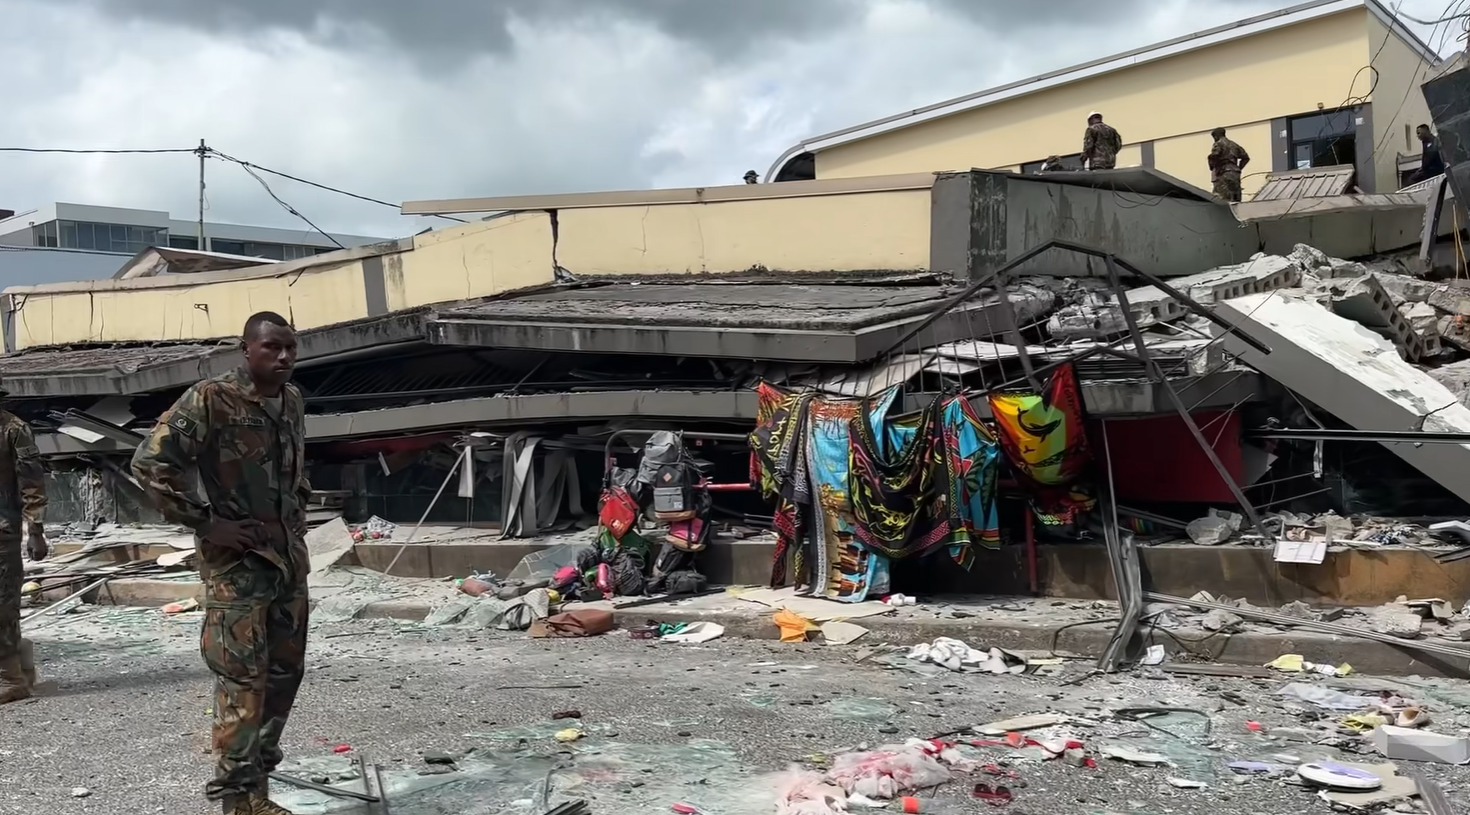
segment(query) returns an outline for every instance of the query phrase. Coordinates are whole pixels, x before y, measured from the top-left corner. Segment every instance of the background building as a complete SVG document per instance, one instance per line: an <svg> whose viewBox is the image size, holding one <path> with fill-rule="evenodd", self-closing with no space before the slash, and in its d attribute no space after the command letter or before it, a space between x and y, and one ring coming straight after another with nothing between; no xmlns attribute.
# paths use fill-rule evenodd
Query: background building
<svg viewBox="0 0 1470 815"><path fill-rule="evenodd" d="M277 260L294 260L338 249L337 243L349 248L383 240L375 237L335 234L331 238L311 230L285 229L205 222L205 246L199 247L197 221L174 220L168 212L64 203L53 203L29 211L11 214L0 211L0 240L0 246L36 247L110 253L120 256L106 276L110 276L127 258L153 246L192 249Z"/></svg>
<svg viewBox="0 0 1470 815"><path fill-rule="evenodd" d="M1076 166L1088 112L1099 109L1126 142L1117 165L1153 167L1208 190L1210 183L1205 157L1211 145L1210 130L1221 125L1253 156L1243 184L1248 196L1262 185L1265 173L1332 165L1354 165L1359 188L1370 193L1398 189L1398 157L1420 152L1413 127L1431 120L1419 86L1440 57L1376 0L1319 0L807 139L781 155L766 178L782 181L983 168L1033 172L1053 153Z"/></svg>

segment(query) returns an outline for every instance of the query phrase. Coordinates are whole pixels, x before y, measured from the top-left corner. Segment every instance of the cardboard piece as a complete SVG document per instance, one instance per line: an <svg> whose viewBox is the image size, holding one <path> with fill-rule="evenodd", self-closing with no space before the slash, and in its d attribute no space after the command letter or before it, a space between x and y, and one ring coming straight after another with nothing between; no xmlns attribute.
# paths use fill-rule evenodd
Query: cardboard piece
<svg viewBox="0 0 1470 815"><path fill-rule="evenodd" d="M819 627L826 643L830 645L846 645L860 638L868 633L868 629L858 625L842 621L827 621Z"/></svg>
<svg viewBox="0 0 1470 815"><path fill-rule="evenodd" d="M1324 562L1327 551L1327 539L1322 539L1303 541L1279 540L1275 543L1274 558L1275 562L1319 565Z"/></svg>
<svg viewBox="0 0 1470 815"><path fill-rule="evenodd" d="M762 588L739 592L736 596L743 601L754 602L774 608L787 610L818 623L842 619L857 619L891 613L892 607L876 601L867 601L859 603L845 603L824 598L799 596L794 588L771 589Z"/></svg>
<svg viewBox="0 0 1470 815"><path fill-rule="evenodd" d="M342 518L338 518L309 531L305 538L310 560L310 572L309 583L315 583L317 577L333 566L356 546L351 532Z"/></svg>
<svg viewBox="0 0 1470 815"><path fill-rule="evenodd" d="M1389 725L1383 725L1373 731L1373 742L1378 752L1388 759L1412 761L1422 761L1460 765L1470 763L1470 738L1446 735L1432 732Z"/></svg>

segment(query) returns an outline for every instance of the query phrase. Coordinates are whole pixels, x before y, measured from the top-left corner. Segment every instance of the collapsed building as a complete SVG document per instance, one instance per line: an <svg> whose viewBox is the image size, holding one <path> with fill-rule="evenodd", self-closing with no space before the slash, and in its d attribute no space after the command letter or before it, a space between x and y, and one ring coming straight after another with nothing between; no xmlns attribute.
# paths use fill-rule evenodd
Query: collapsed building
<svg viewBox="0 0 1470 815"><path fill-rule="evenodd" d="M1359 526L1391 546L1435 541L1412 530L1465 513L1464 445L1418 442L1404 433L1470 433L1470 409L1461 404L1470 287L1437 281L1436 228L1423 228L1427 193L1299 199L1298 211L1260 215L1251 202L1231 207L1155 170L1136 168L1038 177L980 171L719 188L405 204L408 214L506 212L466 226L263 268L146 271L124 280L7 289L3 295L6 351L0 365L11 408L32 423L53 471L53 522L156 521L127 472L127 458L157 417L188 385L239 363L233 325L258 308L290 314L301 334L297 381L306 398L310 475L325 514L483 529L483 538L446 556L414 551L398 573L435 575L504 570L543 534L596 526L597 499L613 467L629 467L654 432L677 430L707 463L719 532L704 558L712 581L758 583L770 581L779 511L751 480L749 433L765 422L761 386L829 401L892 399L891 420L902 422L942 399L961 399L979 423L1025 425L1024 410L994 397L1025 392L1052 410L1049 387L1075 381L1078 411L1069 428L1090 447L1074 505L1095 514L1097 493L1135 533L1159 541L1250 544L1209 550L1189 567L1170 568L1143 555L1165 592L1208 578L1243 597L1301 590L1267 542L1320 532L1319 516L1394 518ZM981 546L972 565L941 558L894 559L892 585L919 591L1043 592L1103 596L1112 540L1099 543L1096 522L1039 505L1014 461L993 482L995 549ZM439 496L469 437L477 488ZM392 554L368 543L356 553L364 565L382 565ZM1258 570L1218 568L1228 556L1278 573L1263 585ZM1371 589L1324 583L1311 589L1323 597Z"/></svg>

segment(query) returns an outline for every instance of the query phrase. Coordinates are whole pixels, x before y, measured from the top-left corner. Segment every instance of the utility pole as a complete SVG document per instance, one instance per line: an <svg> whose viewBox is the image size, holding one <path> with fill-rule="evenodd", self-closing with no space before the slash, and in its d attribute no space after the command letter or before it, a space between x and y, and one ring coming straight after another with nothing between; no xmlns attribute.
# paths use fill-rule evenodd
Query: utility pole
<svg viewBox="0 0 1470 815"><path fill-rule="evenodd" d="M205 231L205 163L208 151L205 140L201 138L199 147L196 152L199 158L199 185L197 239L197 249L202 252L207 250Z"/></svg>

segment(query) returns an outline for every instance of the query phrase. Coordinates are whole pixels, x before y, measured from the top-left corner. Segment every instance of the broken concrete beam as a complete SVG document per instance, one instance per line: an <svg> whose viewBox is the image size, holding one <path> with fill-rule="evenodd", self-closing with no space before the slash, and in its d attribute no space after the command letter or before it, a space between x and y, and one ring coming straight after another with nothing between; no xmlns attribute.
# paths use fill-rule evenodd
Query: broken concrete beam
<svg viewBox="0 0 1470 815"><path fill-rule="evenodd" d="M1470 316L1470 289L1449 285L1442 285L1434 288L1425 299L1427 303L1442 311L1447 312L1452 315Z"/></svg>
<svg viewBox="0 0 1470 815"><path fill-rule="evenodd" d="M1415 428L1438 432L1470 432L1470 407L1458 403L1457 397L1428 374L1403 361L1383 337L1308 300L1280 292L1245 296L1216 306L1217 316L1266 345L1271 351L1265 354L1231 334L1221 340L1228 352L1359 430L1377 430ZM1470 500L1470 446L1449 444L1398 444L1383 446L1463 500Z"/></svg>
<svg viewBox="0 0 1470 815"><path fill-rule="evenodd" d="M1301 267L1289 258L1278 256L1258 255L1246 263L1220 267L1198 274L1170 280L1170 286L1202 305L1208 305L1248 294L1296 286L1301 278ZM1134 315L1143 323L1155 321L1166 322L1181 318L1186 312L1184 306L1156 287L1148 286L1128 291L1127 296Z"/></svg>
<svg viewBox="0 0 1470 815"><path fill-rule="evenodd" d="M1422 343L1420 360L1439 355L1442 350L1438 324L1439 318L1438 311L1428 303L1418 302L1400 306L1399 310L1409 324L1412 330Z"/></svg>
<svg viewBox="0 0 1470 815"><path fill-rule="evenodd" d="M1339 316L1352 320L1383 335L1397 347L1403 349L1403 355L1413 362L1430 355L1424 342L1414 330L1376 277L1370 275L1354 279L1338 286L1333 286L1332 311Z"/></svg>
<svg viewBox="0 0 1470 815"><path fill-rule="evenodd" d="M1101 303L1094 301L1065 306L1052 315L1047 321L1047 331L1053 340L1068 342L1079 340L1111 338L1127 332L1128 328L1121 309L1116 303Z"/></svg>
<svg viewBox="0 0 1470 815"><path fill-rule="evenodd" d="M1462 405L1470 406L1470 360L1465 360L1430 369L1426 372L1429 376L1442 385L1454 395Z"/></svg>
<svg viewBox="0 0 1470 815"><path fill-rule="evenodd" d="M1392 296L1399 300L1411 303L1423 303L1428 301L1430 297L1441 285L1436 283L1405 275L1378 271L1370 272Z"/></svg>

